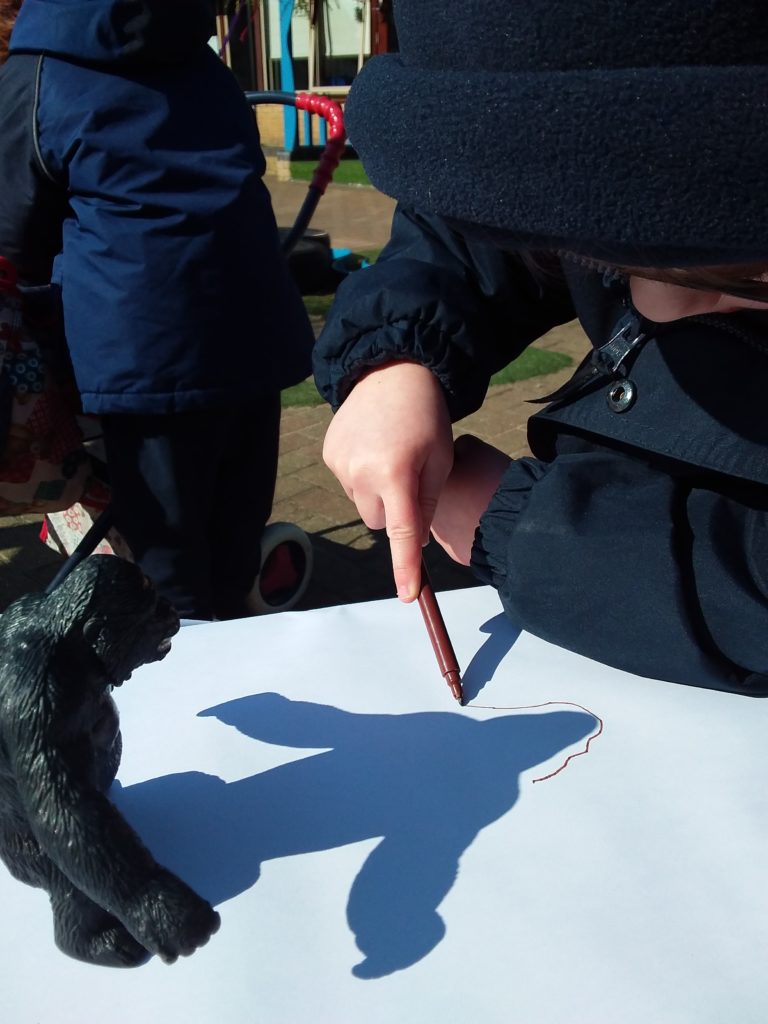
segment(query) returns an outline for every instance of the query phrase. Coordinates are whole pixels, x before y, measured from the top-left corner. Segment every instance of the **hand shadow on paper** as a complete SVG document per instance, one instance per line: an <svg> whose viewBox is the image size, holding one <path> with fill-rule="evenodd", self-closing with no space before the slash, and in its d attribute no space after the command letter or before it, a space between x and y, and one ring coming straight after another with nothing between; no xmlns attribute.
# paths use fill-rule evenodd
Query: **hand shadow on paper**
<svg viewBox="0 0 768 1024"><path fill-rule="evenodd" d="M519 775L588 736L596 726L592 715L574 711L498 715L482 722L458 713L354 714L329 706L292 701L270 692L237 699L202 712L258 741L286 746L329 749L231 783L197 771L175 774L112 790L111 797L159 860L217 905L254 885L264 861L325 850L381 836L351 885L346 916L364 958L352 971L359 978L377 978L413 965L440 943L446 927L437 909L456 879L461 856L482 829L512 809L519 795Z"/></svg>

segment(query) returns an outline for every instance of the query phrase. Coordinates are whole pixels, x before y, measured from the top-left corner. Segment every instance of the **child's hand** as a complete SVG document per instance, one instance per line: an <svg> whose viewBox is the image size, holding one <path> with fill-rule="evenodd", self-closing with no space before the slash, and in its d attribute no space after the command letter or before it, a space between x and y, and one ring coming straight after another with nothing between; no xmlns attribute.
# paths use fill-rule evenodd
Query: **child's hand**
<svg viewBox="0 0 768 1024"><path fill-rule="evenodd" d="M392 562L398 597L410 602L418 596L421 577L421 549L428 540L430 528L440 492L452 465L453 449L450 419L440 384L429 369L413 362L396 362L374 369L358 382L333 419L325 439L323 459L337 477L369 529L385 528L390 541Z"/></svg>
<svg viewBox="0 0 768 1024"><path fill-rule="evenodd" d="M511 460L506 454L471 435L463 435L456 440L453 467L442 491L432 524L432 535L455 561L468 565L476 529Z"/></svg>

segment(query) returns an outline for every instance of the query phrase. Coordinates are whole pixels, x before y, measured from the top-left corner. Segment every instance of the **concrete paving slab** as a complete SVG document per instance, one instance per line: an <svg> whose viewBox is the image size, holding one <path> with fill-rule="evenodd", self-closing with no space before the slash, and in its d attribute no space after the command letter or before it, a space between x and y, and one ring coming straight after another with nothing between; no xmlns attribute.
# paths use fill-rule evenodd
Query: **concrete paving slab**
<svg viewBox="0 0 768 1024"><path fill-rule="evenodd" d="M319 203L311 223L311 227L328 231L333 248L350 248L356 252L382 248L388 239L395 201L370 187L355 185L339 185L331 183ZM276 218L280 227L291 227L307 194L307 183L294 181L279 181L274 177L268 176L265 180L271 196Z"/></svg>

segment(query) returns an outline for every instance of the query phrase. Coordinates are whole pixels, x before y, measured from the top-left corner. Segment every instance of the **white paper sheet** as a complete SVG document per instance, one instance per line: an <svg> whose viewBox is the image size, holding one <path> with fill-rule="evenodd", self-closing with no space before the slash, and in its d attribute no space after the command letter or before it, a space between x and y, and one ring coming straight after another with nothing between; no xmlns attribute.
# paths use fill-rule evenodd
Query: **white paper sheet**
<svg viewBox="0 0 768 1024"><path fill-rule="evenodd" d="M117 693L126 750L113 797L159 858L219 907L222 930L190 959L121 971L78 964L55 950L46 895L0 873L2 990L0 1012L6 1024L214 1024L435 1024L590 1022L594 1024L763 1024L768 1018L768 906L761 874L768 850L768 800L762 774L768 743L768 703L646 680L592 663L516 631L502 616L495 593L483 588L439 595L472 706L459 709L439 675L418 609L389 601L186 628L163 663L142 669Z"/></svg>

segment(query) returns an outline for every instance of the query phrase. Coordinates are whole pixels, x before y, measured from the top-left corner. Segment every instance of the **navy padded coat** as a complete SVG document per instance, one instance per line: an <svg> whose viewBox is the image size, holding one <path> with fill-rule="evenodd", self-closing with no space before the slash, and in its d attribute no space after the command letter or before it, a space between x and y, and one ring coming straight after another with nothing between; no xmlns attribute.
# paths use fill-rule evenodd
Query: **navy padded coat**
<svg viewBox="0 0 768 1024"><path fill-rule="evenodd" d="M430 368L441 382L454 421L480 407L491 376L551 327L578 317L595 348L569 388L528 423L532 458L513 460L476 533L471 564L480 578L496 587L510 619L531 633L588 657L637 674L689 684L762 695L768 691L768 312L698 316L663 325L643 321L631 306L625 283L566 260L545 277L533 276L522 258L484 239L482 228L452 228L442 218L397 208L391 239L375 266L350 276L341 286L314 354L316 382L329 403L338 408L364 368L399 358L414 358Z"/></svg>
<svg viewBox="0 0 768 1024"><path fill-rule="evenodd" d="M0 253L15 262L27 283L42 283L53 277L61 285L66 333L84 409L93 413L168 413L217 407L269 393L299 381L309 374L312 331L280 250L269 194L262 180L265 165L254 117L233 76L207 44L215 29L213 0L25 0L13 30L9 56L0 73Z"/></svg>

